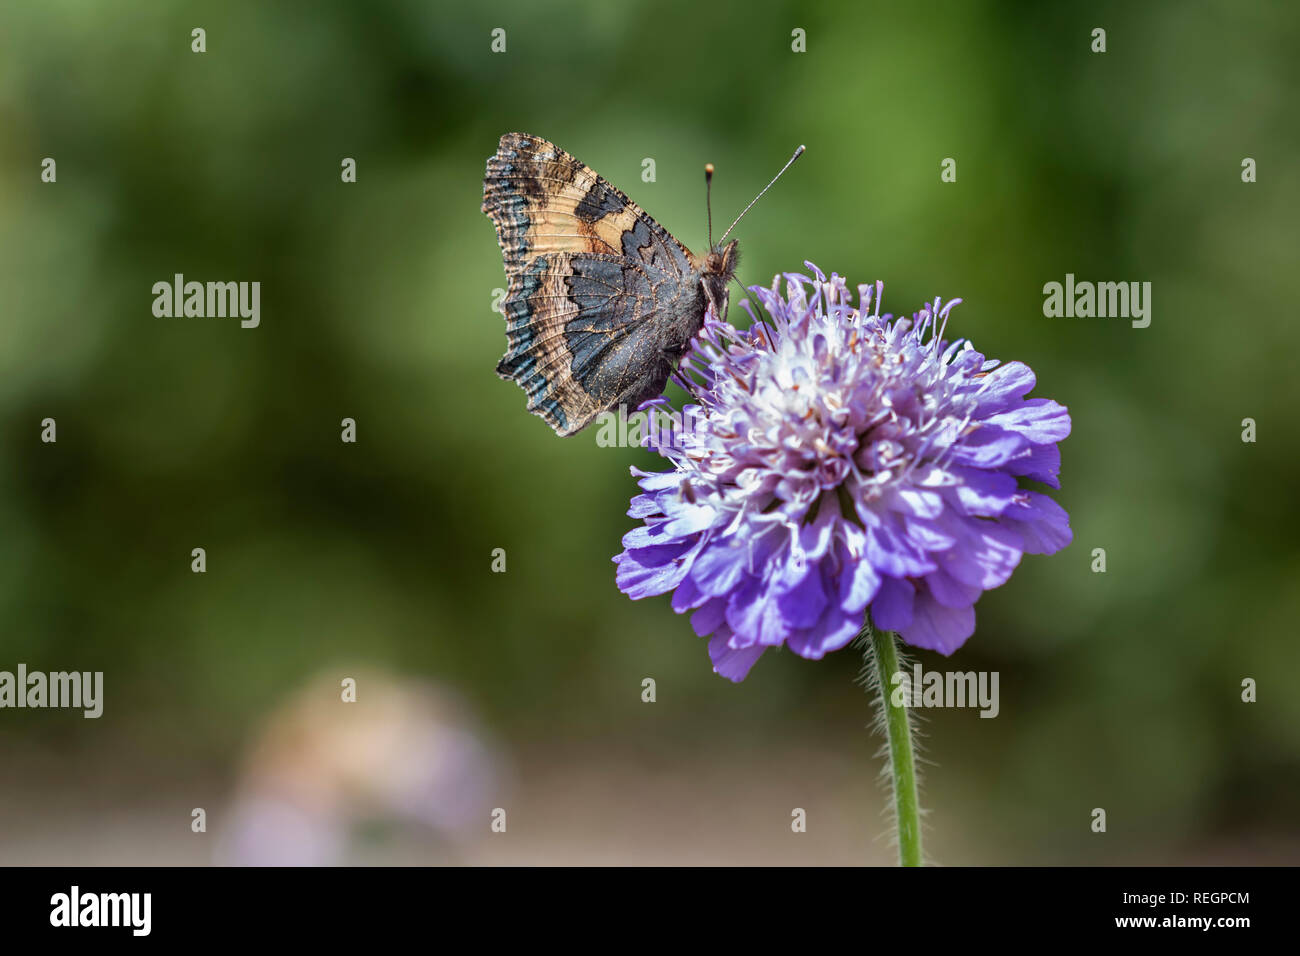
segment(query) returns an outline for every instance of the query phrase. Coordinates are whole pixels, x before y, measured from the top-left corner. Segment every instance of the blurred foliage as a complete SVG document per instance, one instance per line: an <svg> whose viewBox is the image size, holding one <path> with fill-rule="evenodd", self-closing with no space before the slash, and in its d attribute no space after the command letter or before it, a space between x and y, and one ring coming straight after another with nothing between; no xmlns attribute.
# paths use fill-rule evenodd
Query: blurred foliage
<svg viewBox="0 0 1300 956"><path fill-rule="evenodd" d="M504 279L491 225L479 210L483 164L502 132L521 129L552 139L610 178L690 247L704 245L703 162L714 161L718 219L733 217L801 142L809 152L740 226L743 281L758 285L809 260L858 282L886 280L885 307L907 313L935 295L965 298L949 328L995 358L1025 360L1073 416L1059 498L1074 518L1075 544L1055 558L1029 557L1008 585L981 600L978 633L946 666L1001 671L1002 716L986 721L969 711L929 714L930 790L938 832L962 828L975 860L1151 861L1236 831L1294 832L1300 761L1295 622L1299 617L1295 302L1300 11L1291 3L1028 4L562 3L100 3L51 0L0 9L0 280L7 308L0 330L0 667L104 669L105 717L9 711L0 716L0 747L129 747L142 760L232 765L255 720L308 674L377 665L456 684L518 748L568 741L662 755L686 748L762 751L773 739L832 738L869 774L852 652L817 663L770 654L741 687L712 675L703 644L663 600L632 604L614 588L611 559L628 527L629 465L656 467L644 451L597 448L594 430L564 441L523 410L522 392L492 373L505 341L491 298ZM245 331L231 320L154 318L151 285L172 277L262 282L262 327ZM1153 322L1043 318L1042 286L1070 272L1080 279L1152 281ZM1121 843L1089 839L1088 812L1105 806ZM645 675L659 681L652 720L638 696ZM1259 704L1239 703L1242 677L1260 680ZM342 417L358 420L358 444L339 442ZM190 573L190 549L207 548L208 573ZM58 160L58 184L38 181L44 156ZM358 183L340 183L341 158L357 158ZM38 441L44 417L58 419L58 444ZM1090 573L1091 548L1107 549L1108 573ZM1104 56L1088 51L1093 26L1109 33ZM1258 184L1240 182L1244 156L1258 160ZM958 182L940 183L942 158L957 158ZM489 573L494 547L507 549L508 573ZM1256 445L1239 440L1245 416L1260 423ZM507 29L507 53L489 52L492 28ZM807 30L808 53L790 52L792 28ZM207 53L189 51L194 26L207 29ZM657 182L640 181L642 158L656 159Z"/></svg>

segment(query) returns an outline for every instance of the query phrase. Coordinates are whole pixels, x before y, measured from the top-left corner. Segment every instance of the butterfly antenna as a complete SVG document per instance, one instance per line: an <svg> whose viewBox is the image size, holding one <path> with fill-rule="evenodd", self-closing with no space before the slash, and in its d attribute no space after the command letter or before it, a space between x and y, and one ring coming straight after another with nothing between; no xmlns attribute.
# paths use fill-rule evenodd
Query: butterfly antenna
<svg viewBox="0 0 1300 956"><path fill-rule="evenodd" d="M711 184L714 171L714 167L712 163L707 163L705 167L706 183L706 207L708 219L709 250L713 249L711 225Z"/></svg>
<svg viewBox="0 0 1300 956"><path fill-rule="evenodd" d="M727 237L743 217L805 151L805 146L801 145L794 153L790 159L767 186L757 195L735 220L719 240L719 244L725 242Z"/></svg>

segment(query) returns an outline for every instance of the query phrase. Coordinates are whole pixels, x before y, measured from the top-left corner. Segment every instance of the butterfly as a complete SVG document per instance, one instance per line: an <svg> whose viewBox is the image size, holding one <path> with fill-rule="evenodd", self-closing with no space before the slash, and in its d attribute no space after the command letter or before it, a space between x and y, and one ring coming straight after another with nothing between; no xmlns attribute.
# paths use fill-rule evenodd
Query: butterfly
<svg viewBox="0 0 1300 956"><path fill-rule="evenodd" d="M756 197L717 244L712 243L710 206L709 252L699 256L689 250L619 190L568 153L542 138L523 133L506 133L487 162L482 209L494 224L509 284L503 304L508 350L496 367L498 375L519 384L527 395L527 409L541 417L561 436L573 435L607 411L623 406L633 409L662 393L677 364L702 326L707 309L724 318L728 307L728 286L740 261L736 240L726 243L727 235L776 179ZM776 178L804 151L802 145ZM712 165L706 166L706 183L711 183Z"/></svg>

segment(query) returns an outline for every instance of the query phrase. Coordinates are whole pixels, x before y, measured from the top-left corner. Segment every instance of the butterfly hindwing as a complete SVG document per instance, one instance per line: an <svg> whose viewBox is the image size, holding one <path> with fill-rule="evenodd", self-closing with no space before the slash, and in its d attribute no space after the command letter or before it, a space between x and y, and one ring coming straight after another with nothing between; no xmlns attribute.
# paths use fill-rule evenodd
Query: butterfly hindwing
<svg viewBox="0 0 1300 956"><path fill-rule="evenodd" d="M496 367L500 376L516 381L527 393L529 410L541 416L561 436L575 433L604 411L625 403L631 408L663 391L674 364L702 322L705 304L700 284L700 266L691 253L622 193L576 159L547 141L520 132L503 135L497 153L488 161L483 208L495 225L510 283L504 305L509 350Z"/></svg>
<svg viewBox="0 0 1300 956"><path fill-rule="evenodd" d="M664 390L674 360L690 337L681 331L695 312L703 313L697 286L684 282L676 272L664 272L625 256L561 253L537 257L513 281L505 305L509 351L497 365L498 375L516 381L528 394L528 409L544 418L560 435L570 435L586 426L601 412L625 403L630 409Z"/></svg>

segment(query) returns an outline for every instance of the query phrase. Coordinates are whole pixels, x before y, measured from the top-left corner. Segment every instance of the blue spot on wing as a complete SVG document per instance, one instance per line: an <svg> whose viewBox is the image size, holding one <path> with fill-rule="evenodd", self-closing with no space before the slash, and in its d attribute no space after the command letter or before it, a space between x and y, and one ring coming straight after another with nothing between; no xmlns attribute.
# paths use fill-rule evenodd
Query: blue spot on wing
<svg viewBox="0 0 1300 956"><path fill-rule="evenodd" d="M530 408L538 413L558 430L565 430L568 426L567 416L555 396L551 380L539 367L538 356L534 349L539 328L544 322L543 316L533 313L529 298L542 288L542 279L548 267L547 260L537 259L519 277L519 287L506 302L508 353L498 362L496 370L499 375L517 382L527 394Z"/></svg>

